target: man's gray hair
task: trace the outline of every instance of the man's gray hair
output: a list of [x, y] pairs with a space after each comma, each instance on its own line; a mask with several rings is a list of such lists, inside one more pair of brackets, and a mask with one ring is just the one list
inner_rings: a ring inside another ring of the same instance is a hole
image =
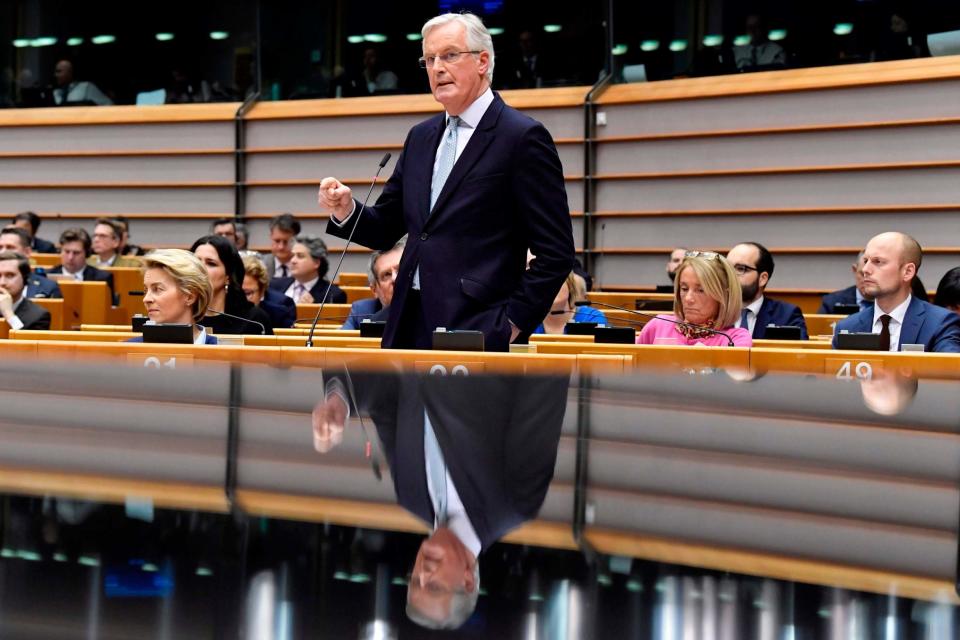
[[311, 235], [300, 235], [295, 240], [296, 243], [304, 245], [307, 249], [311, 257], [316, 261], [323, 262], [328, 253], [327, 247], [324, 242], [319, 236]]
[[449, 611], [445, 618], [437, 620], [426, 616], [412, 605], [408, 597], [406, 612], [408, 619], [422, 627], [430, 629], [456, 629], [462, 626], [470, 617], [476, 609], [480, 588], [479, 559], [475, 559], [473, 568], [474, 580], [474, 588], [472, 592], [458, 591], [452, 594]]
[[422, 28], [421, 34], [424, 42], [432, 29], [454, 22], [461, 24], [465, 27], [467, 49], [473, 51], [486, 51], [489, 55], [489, 64], [485, 76], [488, 82], [492, 85], [495, 57], [492, 36], [479, 17], [471, 13], [448, 13], [437, 16], [426, 22]]
[[407, 239], [407, 234], [404, 234], [395, 244], [392, 248], [386, 251], [375, 251], [371, 253], [368, 265], [368, 282], [372, 288], [377, 280], [377, 275], [375, 272], [375, 266], [378, 259], [385, 254], [397, 250], [401, 250], [405, 247]]

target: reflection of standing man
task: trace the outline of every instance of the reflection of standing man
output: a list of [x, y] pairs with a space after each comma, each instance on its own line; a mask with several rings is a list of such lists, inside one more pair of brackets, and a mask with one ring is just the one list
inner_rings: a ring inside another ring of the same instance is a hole
[[[535, 517], [542, 505], [554, 471], [569, 382], [567, 378], [431, 376], [420, 377], [353, 376], [360, 411], [369, 413], [376, 425], [390, 468], [398, 503], [433, 527], [431, 535], [423, 541], [414, 564], [408, 591], [408, 616], [419, 624], [434, 628], [457, 628], [474, 610], [479, 588], [478, 555], [512, 529]], [[314, 436], [318, 450], [325, 451], [346, 419], [347, 411], [341, 392], [331, 392], [314, 412]]]
[[[518, 334], [529, 334], [541, 321], [574, 261], [574, 248], [561, 164], [549, 132], [539, 123], [509, 107], [490, 88], [495, 61], [491, 36], [478, 17], [468, 14], [445, 14], [428, 21], [423, 28], [423, 59], [433, 95], [446, 111], [412, 128], [396, 167], [375, 206], [367, 207], [358, 221], [352, 218], [357, 205], [349, 188], [330, 176], [320, 183], [319, 204], [332, 213], [327, 232], [346, 239], [356, 223], [356, 241], [376, 250], [388, 250], [404, 233], [410, 233], [398, 274], [383, 343], [386, 348], [431, 348], [431, 334], [437, 327], [483, 331], [486, 350], [505, 351]], [[525, 272], [524, 259], [528, 246], [537, 257]]]

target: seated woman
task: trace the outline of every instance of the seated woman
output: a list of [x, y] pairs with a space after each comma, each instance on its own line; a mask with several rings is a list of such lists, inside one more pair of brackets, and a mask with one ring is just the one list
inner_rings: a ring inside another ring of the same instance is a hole
[[298, 304], [321, 303], [329, 287], [326, 303], [331, 304], [347, 303], [347, 296], [341, 289], [325, 280], [329, 267], [327, 259], [327, 246], [318, 236], [303, 235], [296, 238], [289, 264], [291, 277], [273, 277], [270, 283], [270, 288], [278, 291], [293, 299]]
[[[207, 272], [200, 260], [192, 253], [178, 249], [160, 249], [151, 252], [144, 257], [144, 303], [150, 321], [157, 324], [192, 324], [194, 328], [194, 344], [217, 344], [217, 338], [206, 333], [205, 328], [197, 323], [204, 317], [212, 296], [212, 290]], [[128, 342], [143, 342], [143, 337], [135, 337]]]
[[243, 262], [245, 273], [243, 284], [244, 295], [250, 303], [258, 306], [270, 316], [274, 328], [292, 328], [296, 321], [296, 304], [292, 299], [268, 287], [270, 278], [262, 261], [257, 255], [243, 255]]
[[[675, 283], [674, 314], [658, 316], [646, 324], [637, 339], [637, 344], [661, 344], [684, 345], [728, 346], [729, 341], [723, 334], [729, 337], [735, 346], [752, 347], [752, 338], [747, 329], [734, 327], [741, 314], [741, 288], [735, 272], [727, 260], [721, 255], [711, 252], [688, 251], [676, 272]], [[676, 324], [677, 320], [685, 324]]]
[[248, 301], [243, 292], [244, 267], [238, 252], [230, 240], [216, 235], [210, 235], [199, 238], [190, 249], [201, 261], [207, 270], [212, 288], [212, 296], [206, 317], [200, 322], [216, 334], [273, 334], [272, 321], [264, 311]]
[[606, 316], [598, 310], [588, 306], [575, 307], [575, 302], [586, 299], [586, 287], [583, 278], [574, 272], [571, 272], [561, 287], [548, 314], [541, 325], [534, 330], [533, 334], [565, 334], [567, 324], [571, 322], [594, 322], [598, 324], [606, 324]]

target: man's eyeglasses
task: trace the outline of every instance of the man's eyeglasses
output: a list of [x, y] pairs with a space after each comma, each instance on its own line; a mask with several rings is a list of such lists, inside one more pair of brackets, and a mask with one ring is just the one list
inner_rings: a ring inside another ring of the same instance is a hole
[[758, 271], [757, 267], [753, 267], [739, 263], [734, 265], [733, 264], [733, 268], [739, 275], [744, 275], [751, 271]]
[[418, 58], [419, 66], [424, 69], [433, 68], [437, 59], [441, 60], [444, 65], [451, 65], [457, 63], [464, 54], [478, 54], [482, 51], [454, 51], [442, 54], [438, 56], [429, 56]]

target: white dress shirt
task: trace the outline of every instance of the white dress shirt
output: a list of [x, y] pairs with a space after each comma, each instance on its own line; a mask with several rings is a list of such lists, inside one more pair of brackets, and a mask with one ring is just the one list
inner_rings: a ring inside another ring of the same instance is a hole
[[193, 343], [196, 345], [206, 345], [206, 340], [207, 334], [204, 325], [199, 325], [200, 330], [198, 336]]
[[[299, 302], [295, 292], [298, 286], [298, 281], [294, 280], [294, 281], [285, 292], [286, 296], [292, 298], [295, 302]], [[319, 277], [317, 277], [301, 285], [304, 289], [304, 293], [309, 293], [312, 289], [319, 281]]]
[[[748, 327], [746, 327], [751, 335], [752, 336], [756, 325], [758, 313], [764, 301], [764, 297], [762, 294], [760, 297], [743, 309], [748, 311]], [[735, 325], [737, 327], [741, 327], [742, 323], [742, 316]]]
[[97, 268], [103, 268], [112, 267], [118, 256], [119, 255], [115, 253], [112, 257], [105, 261], [99, 259], [99, 256], [97, 259]]
[[[448, 519], [446, 525], [469, 550], [473, 553], [474, 557], [478, 557], [481, 550], [481, 543], [474, 529], [448, 470], [445, 472], [446, 484], [447, 512]], [[435, 489], [431, 480], [431, 464], [429, 457], [425, 456], [426, 472], [428, 491], [436, 512], [436, 506]], [[424, 411], [425, 427], [432, 425], [426, 411]], [[439, 525], [435, 520], [434, 529]]]
[[905, 315], [912, 299], [912, 295], [908, 295], [903, 302], [888, 313], [886, 313], [880, 309], [879, 305], [874, 305], [873, 333], [880, 334], [882, 327], [881, 316], [888, 315], [892, 318], [889, 324], [890, 340], [890, 351], [894, 352], [899, 350], [900, 335]]
[[68, 271], [65, 267], [62, 267], [62, 274], [76, 281], [83, 281], [83, 268], [78, 272], [72, 272]]

